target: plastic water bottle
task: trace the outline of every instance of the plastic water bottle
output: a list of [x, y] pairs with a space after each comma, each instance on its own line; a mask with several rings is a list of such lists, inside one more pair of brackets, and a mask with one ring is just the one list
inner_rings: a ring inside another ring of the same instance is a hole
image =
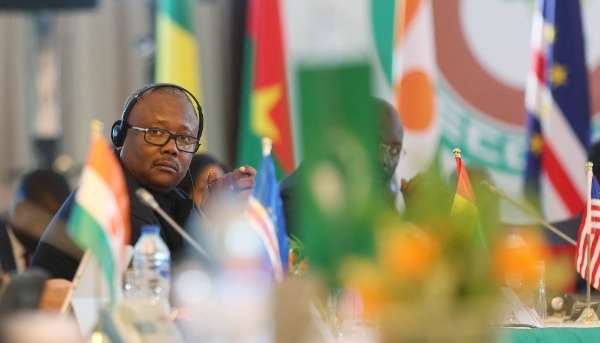
[[538, 286], [536, 290], [535, 301], [535, 309], [539, 316], [542, 320], [547, 318], [547, 301], [545, 279], [545, 261], [536, 261], [536, 270], [538, 274]]
[[134, 248], [133, 263], [133, 267], [139, 279], [136, 283], [137, 292], [136, 293], [139, 298], [148, 299], [155, 301], [162, 301], [169, 309], [170, 278], [171, 274], [170, 255], [170, 251], [158, 233], [160, 229], [158, 226], [144, 226], [142, 229], [142, 234]]
[[[530, 288], [531, 285], [527, 284], [525, 279], [524, 270], [518, 268], [518, 266], [512, 265], [513, 268], [517, 267], [516, 269], [507, 270], [505, 275], [505, 281], [508, 287], [513, 290], [525, 305], [531, 308], [534, 308], [534, 296]], [[521, 236], [518, 229], [512, 229], [505, 242], [505, 248], [513, 261], [522, 261], [526, 265], [531, 258], [529, 247], [526, 242]]]

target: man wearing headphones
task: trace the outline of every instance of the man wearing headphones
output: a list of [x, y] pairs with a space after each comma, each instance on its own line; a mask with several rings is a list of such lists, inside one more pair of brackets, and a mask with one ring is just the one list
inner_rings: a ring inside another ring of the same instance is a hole
[[[123, 167], [131, 204], [131, 245], [135, 244], [141, 234], [141, 226], [152, 224], [161, 226], [161, 235], [171, 252], [175, 264], [185, 248], [183, 239], [167, 222], [138, 200], [134, 192], [141, 187], [147, 189], [154, 197], [162, 209], [194, 237], [201, 239], [204, 215], [210, 217], [215, 208], [246, 200], [252, 191], [256, 170], [249, 166], [243, 166], [220, 178], [213, 172], [208, 174], [208, 196], [199, 212], [188, 195], [175, 187], [186, 175], [193, 155], [201, 144], [200, 138], [203, 127], [203, 114], [199, 103], [190, 92], [179, 86], [171, 84], [150, 84], [131, 94], [125, 104], [121, 119], [113, 125], [111, 137]], [[48, 271], [52, 277], [72, 280], [84, 252], [67, 236], [65, 223], [69, 216], [74, 200], [74, 191], [46, 230], [36, 250], [32, 264]]]

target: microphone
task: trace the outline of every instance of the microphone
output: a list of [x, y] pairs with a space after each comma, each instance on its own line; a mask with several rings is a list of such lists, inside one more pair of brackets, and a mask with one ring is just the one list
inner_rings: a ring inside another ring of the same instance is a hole
[[506, 200], [526, 215], [533, 219], [569, 243], [573, 245], [577, 245], [577, 243], [571, 238], [553, 226], [525, 208], [510, 198], [503, 192], [497, 188], [486, 181], [482, 181], [481, 183], [487, 186], [491, 190]]
[[141, 202], [155, 211], [175, 229], [183, 238], [203, 256], [209, 260], [211, 259], [208, 253], [186, 232], [159, 206], [153, 195], [149, 193], [146, 189], [142, 188], [138, 188], [135, 193]]

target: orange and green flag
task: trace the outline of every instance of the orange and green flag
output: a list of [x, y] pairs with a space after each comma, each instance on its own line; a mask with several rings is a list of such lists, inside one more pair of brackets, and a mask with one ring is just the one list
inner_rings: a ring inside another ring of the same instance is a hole
[[174, 83], [184, 87], [197, 97], [201, 104], [203, 103], [199, 62], [199, 54], [197, 41], [195, 35], [193, 17], [193, 0], [159, 0], [158, 4], [156, 24], [156, 50], [155, 81]]
[[295, 168], [296, 164], [295, 160], [286, 72], [285, 51], [279, 0], [249, 0], [247, 14], [247, 30], [245, 39], [240, 130], [239, 135], [238, 157], [237, 161], [239, 165], [246, 164], [258, 166], [262, 159], [261, 137], [270, 137], [273, 142], [273, 157], [278, 174], [289, 173]]
[[75, 201], [72, 211], [68, 220], [67, 231], [71, 238], [84, 250], [89, 249], [96, 258], [103, 271], [110, 289], [113, 303], [117, 300], [117, 290], [120, 289], [122, 272], [125, 268], [126, 245], [130, 242], [130, 202], [124, 174], [119, 161], [108, 142], [99, 134], [94, 133], [87, 161], [82, 172], [81, 181], [75, 194]]

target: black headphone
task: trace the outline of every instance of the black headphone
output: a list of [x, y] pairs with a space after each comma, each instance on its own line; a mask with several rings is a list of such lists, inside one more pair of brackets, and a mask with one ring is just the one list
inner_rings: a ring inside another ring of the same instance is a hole
[[111, 139], [114, 146], [118, 148], [122, 146], [124, 142], [127, 133], [128, 125], [127, 123], [130, 112], [134, 105], [145, 92], [151, 89], [166, 87], [178, 89], [184, 92], [192, 99], [196, 106], [196, 113], [199, 120], [199, 126], [197, 136], [198, 139], [200, 139], [203, 129], [204, 122], [202, 109], [196, 97], [191, 92], [184, 88], [175, 84], [167, 83], [155, 83], [143, 87], [137, 91], [127, 104], [126, 103], [121, 116], [121, 119], [116, 121], [112, 126], [111, 131]]

